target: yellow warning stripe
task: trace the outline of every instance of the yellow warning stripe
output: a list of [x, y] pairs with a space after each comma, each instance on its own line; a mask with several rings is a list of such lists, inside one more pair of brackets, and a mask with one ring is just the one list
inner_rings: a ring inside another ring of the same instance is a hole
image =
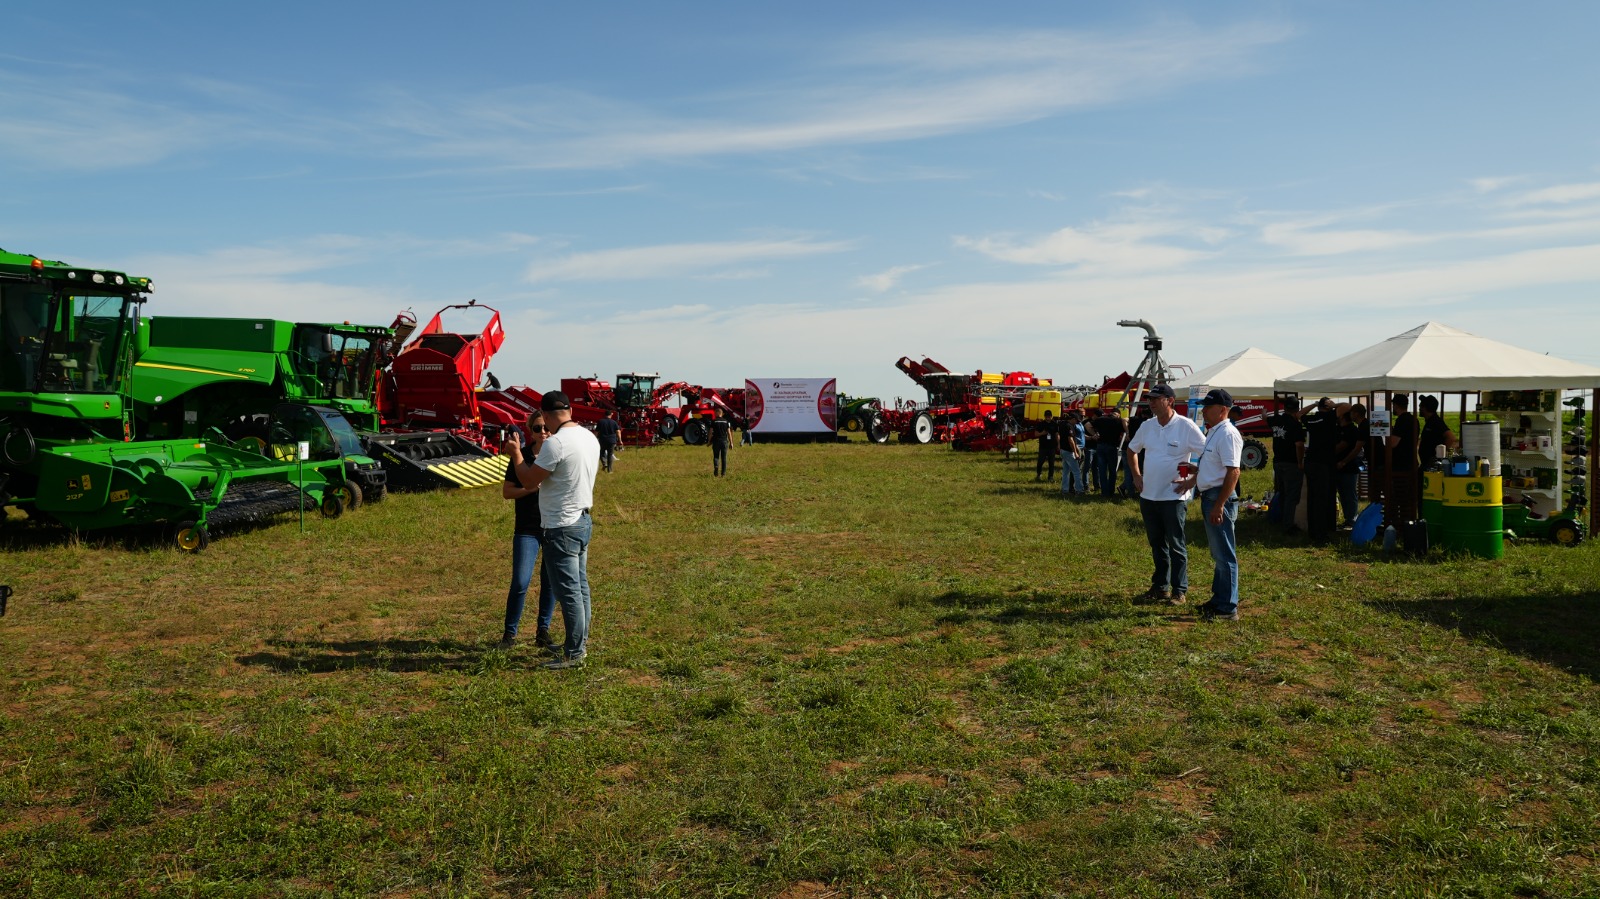
[[441, 475], [465, 487], [474, 487], [489, 486], [502, 480], [504, 465], [494, 458], [487, 457], [476, 460], [446, 463], [428, 466], [428, 470]]
[[136, 362], [134, 367], [144, 367], [176, 371], [181, 371], [217, 375], [241, 379], [249, 379], [248, 375], [212, 369], [156, 363], [144, 361]]

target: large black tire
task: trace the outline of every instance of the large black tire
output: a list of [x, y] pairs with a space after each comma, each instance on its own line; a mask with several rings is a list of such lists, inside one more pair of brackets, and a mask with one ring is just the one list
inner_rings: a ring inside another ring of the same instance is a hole
[[671, 440], [677, 436], [681, 428], [681, 423], [675, 416], [667, 415], [660, 422], [658, 428], [658, 435], [663, 440]]
[[934, 423], [931, 415], [926, 412], [920, 412], [912, 420], [911, 433], [912, 441], [922, 446], [932, 442], [934, 434]]
[[699, 419], [694, 419], [685, 424], [682, 430], [682, 437], [685, 444], [696, 446], [704, 445], [709, 440], [710, 426], [706, 421]]
[[871, 412], [873, 413], [863, 413], [862, 417], [865, 434], [870, 443], [883, 444], [887, 442], [889, 437], [889, 430], [881, 413]]
[[345, 508], [352, 511], [360, 507], [364, 500], [363, 492], [360, 486], [353, 480], [346, 478], [341, 486], [334, 488], [339, 494]]
[[1268, 459], [1267, 448], [1262, 442], [1251, 438], [1245, 438], [1241, 453], [1241, 467], [1246, 470], [1259, 470], [1266, 467]]
[[864, 427], [863, 422], [864, 415], [852, 414], [848, 414], [842, 423], [841, 429], [849, 433], [856, 433], [862, 431]]
[[371, 503], [377, 503], [382, 501], [386, 498], [388, 490], [387, 483], [376, 487], [369, 491], [366, 490], [365, 501]]

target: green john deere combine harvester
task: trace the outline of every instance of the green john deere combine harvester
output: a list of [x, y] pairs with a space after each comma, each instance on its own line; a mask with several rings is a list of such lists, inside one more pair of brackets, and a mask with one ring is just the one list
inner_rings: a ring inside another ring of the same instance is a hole
[[339, 490], [348, 508], [385, 497], [389, 483], [383, 466], [367, 452], [357, 431], [377, 431], [379, 420], [373, 398], [376, 366], [391, 353], [395, 330], [379, 326], [340, 324], [300, 324], [264, 319], [152, 316], [141, 321], [136, 335], [132, 408], [136, 432], [154, 438], [183, 436], [197, 438], [220, 433], [238, 448], [274, 458], [290, 458], [298, 442], [309, 441], [314, 461], [341, 460], [344, 474]]
[[166, 522], [179, 549], [194, 551], [205, 547], [211, 530], [317, 505], [328, 518], [342, 514], [340, 462], [283, 462], [193, 437], [135, 440], [130, 396], [135, 390], [134, 351], [141, 307], [151, 289], [150, 281], [113, 271], [88, 269], [0, 250], [0, 514], [13, 505], [32, 518], [55, 522], [77, 531]]

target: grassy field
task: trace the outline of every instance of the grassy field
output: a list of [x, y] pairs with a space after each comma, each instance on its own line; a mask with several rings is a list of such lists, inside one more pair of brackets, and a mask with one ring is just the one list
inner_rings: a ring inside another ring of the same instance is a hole
[[[0, 634], [0, 892], [6, 895], [393, 896], [1600, 896], [1600, 564], [1595, 547], [1512, 546], [1503, 560], [1389, 561], [1355, 548], [1310, 549], [1269, 534], [1264, 520], [1242, 521], [1243, 621], [1201, 624], [1183, 610], [1138, 604], [1150, 567], [1135, 504], [1065, 501], [1019, 464], [932, 447], [853, 445], [734, 448], [728, 478], [712, 479], [706, 449], [627, 450], [597, 490], [590, 667], [567, 673], [541, 671], [531, 647], [495, 650], [508, 570], [510, 507], [492, 490], [395, 497], [332, 522], [286, 523], [219, 540], [197, 557], [124, 540], [75, 542], [13, 522], [0, 533], [0, 580], [17, 590]], [[1195, 589], [1210, 581], [1197, 508], [1190, 508]], [[1245, 489], [1260, 496], [1268, 475], [1256, 472]]]

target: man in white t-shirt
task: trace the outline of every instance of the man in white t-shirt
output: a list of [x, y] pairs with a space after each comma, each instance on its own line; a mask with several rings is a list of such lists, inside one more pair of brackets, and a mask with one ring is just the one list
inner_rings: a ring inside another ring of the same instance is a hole
[[1233, 406], [1231, 395], [1225, 390], [1219, 388], [1209, 391], [1202, 403], [1202, 411], [1207, 430], [1206, 439], [1195, 477], [1179, 486], [1198, 486], [1207, 536], [1214, 565], [1214, 573], [1210, 600], [1195, 607], [1202, 620], [1238, 620], [1238, 563], [1235, 528], [1238, 503], [1234, 490], [1239, 478], [1243, 439], [1228, 417], [1228, 410]]
[[1187, 601], [1188, 581], [1186, 538], [1187, 503], [1192, 497], [1192, 490], [1178, 490], [1176, 482], [1181, 480], [1179, 467], [1200, 454], [1204, 446], [1204, 436], [1195, 422], [1174, 412], [1175, 392], [1169, 384], [1161, 383], [1150, 387], [1146, 397], [1153, 416], [1142, 423], [1127, 446], [1126, 463], [1134, 488], [1139, 496], [1140, 508], [1154, 563], [1152, 583], [1144, 598], [1153, 601], [1181, 605]]
[[542, 547], [547, 557], [555, 598], [561, 607], [567, 637], [556, 658], [543, 667], [558, 670], [581, 667], [586, 657], [591, 605], [590, 589], [587, 576], [587, 550], [592, 534], [591, 508], [593, 504], [593, 490], [600, 464], [600, 443], [593, 433], [572, 419], [570, 400], [562, 391], [545, 392], [540, 403], [549, 435], [534, 461], [524, 461], [514, 430], [504, 449], [515, 466], [522, 485], [539, 491], [539, 506], [543, 529]]

